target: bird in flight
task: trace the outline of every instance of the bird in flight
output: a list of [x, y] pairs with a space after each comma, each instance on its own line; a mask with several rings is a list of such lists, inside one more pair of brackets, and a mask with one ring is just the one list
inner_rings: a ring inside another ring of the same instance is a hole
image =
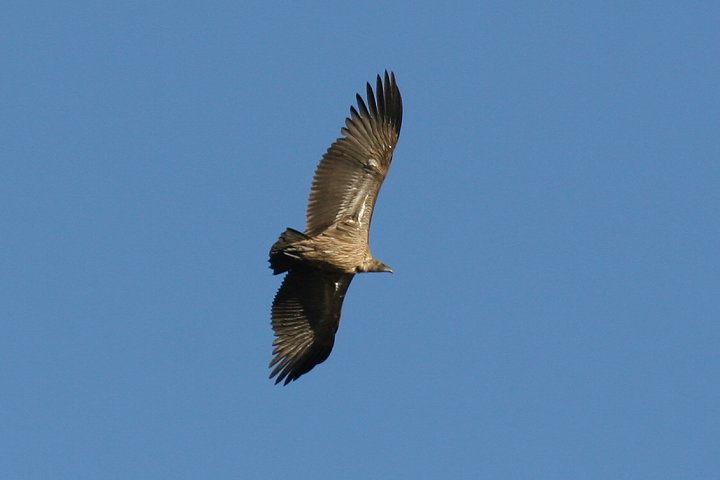
[[394, 75], [386, 71], [383, 79], [378, 74], [375, 90], [367, 83], [367, 103], [357, 94], [357, 110], [353, 105], [341, 131], [343, 136], [337, 139], [323, 156], [315, 171], [307, 207], [305, 233], [288, 228], [271, 247], [269, 262], [274, 274], [287, 273], [276, 295], [272, 306], [271, 321], [275, 336], [270, 378], [276, 377], [275, 382], [287, 385], [327, 359], [333, 347], [344, 297], [355, 274], [365, 272], [392, 272], [391, 268], [373, 257], [369, 245], [369, 230], [377, 195], [388, 172], [399, 136], [402, 119], [402, 99]]

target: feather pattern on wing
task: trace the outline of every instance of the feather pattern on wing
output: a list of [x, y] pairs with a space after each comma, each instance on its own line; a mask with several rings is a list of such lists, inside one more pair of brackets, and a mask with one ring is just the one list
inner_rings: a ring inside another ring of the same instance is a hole
[[313, 181], [307, 211], [306, 234], [313, 236], [342, 221], [350, 220], [355, 227], [354, 238], [367, 244], [370, 223], [378, 192], [388, 171], [399, 135], [402, 119], [402, 100], [393, 74], [384, 73], [384, 80], [378, 75], [375, 93], [368, 82], [367, 87], [367, 104], [360, 95], [356, 95], [358, 108], [352, 107], [342, 132], [344, 136], [335, 141], [327, 151], [317, 167]]
[[277, 376], [275, 383], [283, 381], [287, 384], [309, 371], [328, 357], [333, 347], [335, 335], [338, 328], [343, 300], [354, 275], [337, 272], [331, 272], [308, 267], [297, 266], [289, 271], [275, 297], [272, 308], [272, 326], [276, 337], [273, 343], [274, 348], [273, 353], [274, 357], [269, 366], [273, 368], [270, 378]]

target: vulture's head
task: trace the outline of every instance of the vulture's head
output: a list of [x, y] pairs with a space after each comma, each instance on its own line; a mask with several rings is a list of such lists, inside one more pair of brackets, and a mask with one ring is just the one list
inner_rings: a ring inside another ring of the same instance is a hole
[[364, 263], [357, 268], [358, 273], [363, 272], [386, 272], [393, 273], [392, 268], [376, 259], [370, 259], [363, 262]]

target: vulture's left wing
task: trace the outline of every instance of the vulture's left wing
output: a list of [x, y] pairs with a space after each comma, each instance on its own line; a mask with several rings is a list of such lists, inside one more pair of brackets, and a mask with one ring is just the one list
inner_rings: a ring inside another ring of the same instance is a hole
[[274, 300], [272, 308], [272, 326], [276, 337], [274, 341], [273, 359], [268, 367], [273, 368], [270, 378], [277, 376], [275, 383], [283, 381], [286, 385], [309, 371], [328, 357], [333, 347], [335, 335], [338, 328], [342, 304], [349, 285], [354, 275], [350, 274], [330, 272], [307, 267], [294, 267], [287, 274]]

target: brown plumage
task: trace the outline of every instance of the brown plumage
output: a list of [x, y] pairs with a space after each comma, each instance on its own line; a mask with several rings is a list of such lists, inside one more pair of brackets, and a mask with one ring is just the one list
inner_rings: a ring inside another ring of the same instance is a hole
[[375, 92], [367, 83], [367, 104], [360, 95], [356, 95], [358, 108], [352, 107], [341, 131], [343, 135], [332, 144], [318, 165], [312, 184], [306, 217], [306, 228], [304, 233], [288, 228], [270, 249], [270, 266], [274, 274], [288, 272], [272, 305], [272, 326], [275, 334], [271, 378], [277, 376], [275, 383], [293, 381], [326, 359], [332, 350], [345, 294], [355, 274], [363, 272], [393, 272], [388, 266], [373, 258], [369, 246], [369, 229], [377, 195], [389, 168], [400, 131], [402, 118], [402, 100], [393, 74], [385, 71], [384, 80], [378, 75]]

